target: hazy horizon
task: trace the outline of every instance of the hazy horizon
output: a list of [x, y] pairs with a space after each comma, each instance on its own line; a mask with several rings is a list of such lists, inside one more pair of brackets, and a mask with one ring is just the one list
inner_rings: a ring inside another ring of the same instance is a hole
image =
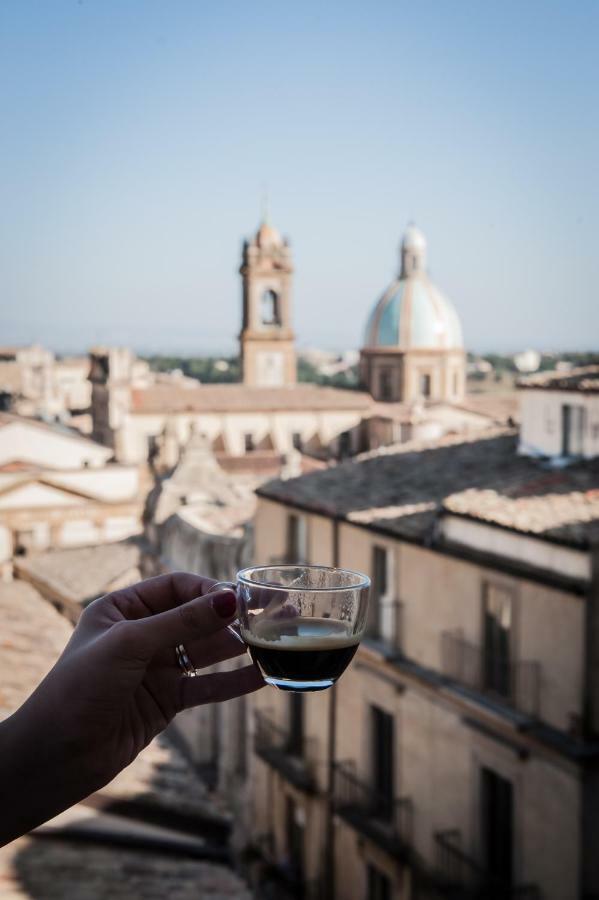
[[[164, 357], [199, 358], [227, 358], [239, 355], [238, 342], [232, 340], [229, 346], [210, 345], [203, 349], [197, 347], [149, 345], [145, 346], [137, 346], [131, 343], [117, 341], [107, 344], [101, 342], [87, 346], [71, 345], [52, 345], [42, 340], [13, 342], [7, 341], [1, 346], [22, 347], [33, 345], [40, 345], [51, 351], [58, 357], [70, 357], [87, 355], [93, 347], [102, 346], [127, 347], [140, 357], [160, 356]], [[482, 357], [493, 355], [509, 357], [525, 351], [536, 350], [542, 355], [581, 354], [599, 353], [596, 347], [589, 346], [573, 347], [541, 347], [524, 346], [508, 348], [503, 350], [465, 347], [465, 352]], [[329, 346], [313, 343], [301, 343], [296, 340], [296, 351], [300, 355], [316, 351], [340, 355], [348, 351], [356, 351], [360, 349], [359, 345], [353, 346]]]
[[274, 4], [210, 6], [181, 0], [165, 5], [152, 0], [27, 2], [0, 7], [0, 71], [4, 88], [0, 101], [5, 134], [0, 150], [0, 344], [39, 342], [66, 353], [100, 343], [126, 344], [142, 352], [212, 355], [235, 352], [241, 314], [240, 258], [242, 241], [258, 227], [263, 189], [268, 185], [271, 221], [291, 240], [295, 262], [294, 323], [299, 348], [357, 348], [370, 309], [398, 270], [398, 246], [406, 224], [413, 219], [428, 237], [428, 267], [435, 284], [453, 300], [461, 319], [467, 348], [477, 352], [513, 352], [527, 348], [586, 351], [599, 333], [599, 304], [593, 301], [598, 280], [599, 184], [593, 173], [599, 153], [597, 35], [599, 3], [476, 4], [337, 3], [284, 9]]

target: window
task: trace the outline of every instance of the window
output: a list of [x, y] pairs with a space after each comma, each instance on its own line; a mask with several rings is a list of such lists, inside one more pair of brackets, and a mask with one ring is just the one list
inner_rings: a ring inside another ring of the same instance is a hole
[[483, 845], [483, 859], [487, 873], [496, 883], [511, 886], [513, 875], [513, 790], [511, 782], [505, 779], [489, 768], [481, 768], [481, 834]]
[[288, 563], [303, 563], [307, 562], [307, 525], [305, 517], [295, 514], [289, 514], [287, 521], [287, 544], [286, 559]]
[[304, 864], [304, 833], [305, 829], [303, 819], [303, 810], [299, 809], [296, 803], [291, 797], [287, 797], [286, 806], [286, 831], [288, 862], [290, 870], [293, 876], [299, 880], [303, 880]]
[[150, 435], [148, 438], [148, 461], [151, 462], [157, 458], [159, 454], [160, 450], [158, 438], [154, 435]]
[[420, 395], [423, 397], [430, 397], [431, 393], [431, 375], [428, 373], [421, 373], [419, 382], [420, 388]]
[[391, 883], [388, 877], [374, 866], [369, 863], [367, 871], [368, 886], [367, 889], [367, 900], [391, 900]]
[[261, 320], [263, 325], [280, 325], [280, 320], [279, 299], [276, 293], [272, 290], [265, 290], [262, 296], [261, 305]]
[[304, 728], [304, 696], [300, 693], [290, 692], [288, 696], [289, 698], [288, 717], [288, 736], [287, 749], [290, 754], [296, 756], [303, 756]]
[[581, 406], [566, 404], [562, 406], [562, 447], [561, 452], [563, 456], [581, 456], [583, 452], [583, 439], [585, 423], [585, 409]]
[[459, 373], [456, 371], [454, 371], [453, 376], [453, 394], [454, 396], [458, 396], [459, 392], [459, 382], [460, 384]]
[[371, 591], [368, 615], [367, 632], [368, 636], [379, 639], [381, 635], [382, 602], [388, 593], [388, 551], [383, 547], [374, 545], [371, 552]]
[[394, 779], [393, 775], [394, 761], [394, 724], [393, 717], [376, 706], [371, 706], [370, 710], [371, 718], [371, 777], [373, 812], [378, 818], [388, 820], [392, 818], [394, 793]]
[[345, 431], [339, 435], [338, 446], [338, 456], [340, 460], [350, 455], [351, 447], [351, 441], [349, 432]]
[[300, 432], [293, 432], [292, 438], [292, 442], [293, 448], [301, 452], [303, 448], [303, 441], [302, 436]]
[[391, 401], [393, 393], [392, 388], [392, 370], [388, 368], [383, 368], [379, 374], [379, 396], [382, 401]]
[[511, 641], [513, 610], [513, 598], [511, 592], [504, 588], [494, 585], [486, 585], [484, 593], [484, 626], [483, 671], [484, 687], [507, 698], [511, 697]]
[[255, 449], [255, 444], [253, 435], [251, 433], [247, 433], [244, 435], [245, 453], [253, 452]]

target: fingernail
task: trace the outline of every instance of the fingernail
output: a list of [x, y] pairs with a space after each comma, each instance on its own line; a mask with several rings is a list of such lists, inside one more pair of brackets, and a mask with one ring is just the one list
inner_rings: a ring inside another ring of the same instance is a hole
[[231, 618], [235, 614], [237, 603], [235, 594], [231, 589], [226, 589], [214, 594], [212, 600], [212, 606], [216, 614], [223, 619]]

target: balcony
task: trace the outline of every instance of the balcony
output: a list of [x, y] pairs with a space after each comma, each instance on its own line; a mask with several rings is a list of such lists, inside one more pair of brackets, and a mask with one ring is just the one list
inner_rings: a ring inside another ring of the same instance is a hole
[[503, 882], [498, 878], [489, 874], [482, 865], [467, 855], [460, 847], [460, 833], [456, 830], [438, 832], [435, 836], [437, 855], [436, 869], [438, 888], [443, 896], [452, 900], [542, 900], [541, 890], [535, 885], [515, 885]]
[[458, 632], [444, 632], [441, 636], [441, 652], [442, 666], [444, 674], [461, 683], [500, 702], [507, 703], [520, 712], [538, 719], [540, 708], [540, 664], [535, 661], [510, 662], [499, 658], [489, 657], [482, 648], [464, 640]]
[[306, 881], [298, 877], [296, 873], [286, 870], [284, 866], [271, 865], [264, 875], [259, 887], [259, 897], [263, 900], [331, 900], [326, 891], [326, 886], [323, 880], [316, 880]]
[[310, 794], [316, 793], [318, 788], [316, 779], [315, 754], [316, 745], [314, 739], [303, 737], [299, 740], [292, 737], [288, 729], [275, 721], [268, 713], [256, 711], [255, 715], [256, 727], [254, 741], [255, 754], [277, 771], [298, 789]]
[[279, 857], [276, 852], [274, 834], [270, 832], [256, 837], [250, 852], [252, 859], [261, 861], [258, 868], [254, 870], [253, 877], [247, 873], [256, 895], [262, 900], [330, 900], [326, 887], [326, 882], [322, 878], [306, 880], [300, 871]]
[[395, 798], [378, 793], [372, 785], [358, 778], [352, 763], [336, 763], [334, 774], [333, 807], [336, 813], [356, 830], [395, 857], [405, 858], [411, 845], [412, 829], [412, 804], [410, 798]]
[[366, 629], [364, 637], [370, 645], [379, 650], [388, 658], [401, 654], [402, 636], [402, 625], [403, 603], [398, 600], [377, 600], [371, 597], [371, 602]]

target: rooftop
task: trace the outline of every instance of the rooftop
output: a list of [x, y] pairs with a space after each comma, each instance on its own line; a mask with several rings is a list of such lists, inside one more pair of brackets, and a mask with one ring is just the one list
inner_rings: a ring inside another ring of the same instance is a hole
[[119, 542], [80, 548], [49, 551], [16, 558], [15, 566], [20, 577], [31, 582], [46, 596], [79, 604], [84, 604], [118, 587], [124, 586], [139, 578], [140, 546], [134, 539]]
[[57, 434], [64, 437], [68, 437], [93, 447], [97, 450], [103, 451], [107, 458], [111, 457], [113, 453], [110, 449], [86, 436], [76, 429], [59, 422], [47, 422], [31, 417], [4, 412], [0, 412], [0, 428], [17, 425], [29, 426], [50, 433]]
[[258, 246], [264, 249], [281, 246], [283, 243], [282, 239], [278, 230], [265, 221], [263, 221], [259, 227], [259, 228], [254, 239]]
[[520, 421], [520, 399], [516, 390], [504, 391], [468, 392], [458, 407], [473, 413], [488, 416], [497, 424], [508, 424], [510, 419], [514, 422]]
[[538, 373], [518, 380], [518, 388], [568, 391], [574, 391], [588, 393], [599, 393], [599, 365], [593, 365], [573, 369], [567, 372], [553, 371]]
[[4, 719], [18, 708], [50, 669], [71, 635], [72, 627], [51, 605], [44, 601], [32, 586], [21, 581], [0, 584], [0, 619], [2, 626], [0, 637], [0, 720]]
[[407, 540], [424, 541], [432, 537], [435, 520], [443, 509], [518, 532], [573, 546], [587, 546], [591, 522], [599, 521], [599, 459], [577, 463], [559, 470], [551, 470], [541, 461], [517, 455], [517, 433], [510, 429], [494, 429], [475, 436], [447, 436], [434, 444], [413, 442], [379, 449], [337, 466], [296, 479], [272, 481], [258, 489], [258, 495], [319, 513], [373, 526]]
[[454, 418], [457, 424], [465, 413], [472, 417], [472, 422], [479, 421], [487, 427], [491, 425], [505, 425], [515, 421], [519, 418], [519, 397], [516, 391], [467, 394], [459, 404], [435, 401], [427, 401], [418, 403], [408, 402], [372, 402], [370, 416], [406, 423], [412, 423], [439, 418], [451, 425], [449, 419]]
[[160, 481], [150, 494], [147, 501], [147, 515], [154, 523], [161, 525], [176, 513], [193, 526], [217, 534], [233, 534], [252, 516], [255, 506], [254, 490], [259, 482], [257, 478], [245, 475], [232, 476], [226, 473], [217, 462], [206, 435], [193, 433], [184, 450], [177, 466], [170, 476]]
[[116, 849], [62, 839], [42, 842], [24, 838], [0, 850], [0, 891], [7, 900], [60, 900], [65, 897], [74, 900], [131, 900], [135, 898], [169, 898], [173, 900], [250, 900], [250, 893], [237, 876], [227, 868], [193, 859], [184, 859], [154, 851], [142, 853], [135, 850]]
[[144, 389], [133, 389], [132, 394], [132, 412], [140, 414], [187, 412], [238, 412], [285, 411], [289, 412], [316, 409], [324, 410], [353, 409], [363, 410], [369, 407], [371, 399], [366, 393], [307, 384], [273, 388], [245, 386], [241, 384], [224, 384], [204, 385], [198, 384], [197, 388], [184, 389], [168, 385], [157, 385]]

